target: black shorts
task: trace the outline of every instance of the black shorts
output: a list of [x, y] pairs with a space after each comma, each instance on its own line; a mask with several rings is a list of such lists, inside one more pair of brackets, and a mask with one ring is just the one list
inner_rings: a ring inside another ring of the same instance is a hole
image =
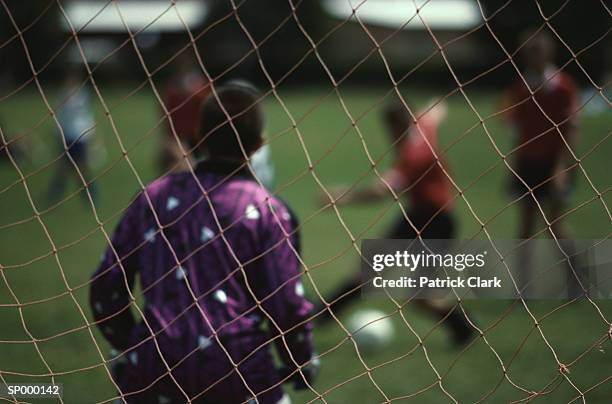
[[543, 199], [548, 199], [552, 197], [563, 199], [567, 199], [571, 194], [575, 180], [575, 170], [568, 171], [569, 179], [566, 187], [562, 190], [560, 194], [555, 192], [554, 185], [554, 174], [556, 163], [552, 162], [526, 161], [518, 161], [515, 170], [521, 180], [512, 174], [511, 191], [513, 197], [518, 197], [527, 193], [531, 189], [538, 200]]
[[[75, 141], [67, 141], [68, 150], [65, 156], [69, 164], [70, 162], [68, 158], [70, 156], [79, 166], [87, 162], [87, 142], [82, 140]], [[60, 142], [60, 147], [63, 152], [64, 150], [64, 145]]]
[[[451, 239], [455, 237], [455, 221], [452, 213], [445, 211], [438, 212], [413, 210], [406, 213], [415, 228], [420, 230], [420, 234], [423, 239]], [[391, 239], [416, 239], [418, 235], [414, 228], [408, 222], [402, 214], [392, 228], [387, 237]]]

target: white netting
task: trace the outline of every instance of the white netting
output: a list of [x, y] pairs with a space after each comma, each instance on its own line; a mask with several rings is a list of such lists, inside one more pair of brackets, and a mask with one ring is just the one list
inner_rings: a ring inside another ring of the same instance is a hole
[[[332, 322], [313, 328], [314, 341], [323, 370], [312, 383], [293, 360], [307, 389], [291, 395], [294, 402], [488, 401], [603, 402], [610, 397], [612, 370], [606, 349], [612, 334], [609, 301], [587, 298], [564, 301], [462, 301], [456, 294], [449, 305], [464, 316], [476, 339], [455, 351], [442, 340], [446, 317], [433, 320], [412, 310], [416, 302], [394, 299], [355, 302], [358, 307], [373, 305], [381, 309], [394, 325], [393, 341], [376, 352], [363, 352], [344, 313], [334, 313], [334, 305], [352, 292], [333, 297], [336, 286], [356, 272], [362, 238], [381, 237], [395, 214], [401, 215], [418, 236], [424, 230], [415, 225], [404, 197], [412, 190], [394, 188], [385, 174], [394, 150], [384, 135], [378, 111], [393, 99], [416, 121], [441, 104], [448, 104], [448, 119], [440, 128], [441, 145], [427, 144], [451, 186], [453, 202], [463, 238], [486, 238], [499, 256], [494, 239], [517, 238], [518, 206], [532, 200], [536, 217], [527, 238], [548, 237], [556, 239], [563, 256], [561, 222], [570, 222], [575, 238], [608, 239], [611, 217], [609, 206], [610, 104], [606, 74], [610, 11], [606, 3], [569, 1], [552, 5], [506, 1], [273, 1], [257, 4], [256, 0], [222, 2], [174, 1], [54, 1], [28, 9], [17, 2], [2, 0], [0, 126], [2, 161], [0, 168], [0, 275], [0, 377], [3, 383], [62, 382], [65, 402], [125, 402], [138, 391], [122, 391], [112, 377], [112, 366], [123, 355], [110, 351], [92, 319], [88, 302], [89, 278], [107, 245], [122, 262], [110, 241], [118, 219], [150, 181], [181, 168], [196, 177], [192, 146], [186, 146], [170, 117], [191, 100], [168, 106], [166, 79], [186, 55], [214, 98], [225, 80], [239, 78], [256, 82], [267, 119], [266, 145], [270, 146], [277, 176], [273, 194], [286, 200], [298, 213], [303, 252], [297, 255], [309, 299], [323, 309], [312, 313], [311, 320], [331, 314]], [[557, 179], [551, 176], [530, 187], [512, 161], [526, 144], [516, 142], [503, 122], [504, 116], [525, 102], [533, 102], [562, 141], [568, 163], [555, 176], [575, 175], [577, 183], [575, 195], [553, 216], [538, 195], [538, 188]], [[573, 114], [558, 122], [547, 114], [534, 94], [567, 72], [582, 90]], [[521, 50], [544, 32], [557, 50], [556, 63], [546, 80], [535, 87], [520, 59]], [[87, 89], [93, 117], [71, 141], [66, 134], [60, 111], [81, 89]], [[346, 193], [377, 181], [389, 195], [386, 201], [371, 206], [345, 207], [330, 185], [348, 182]], [[207, 389], [192, 397], [176, 381], [144, 313], [143, 290], [129, 288], [131, 310], [143, 321], [170, 378], [187, 401], [197, 400]], [[200, 187], [202, 199], [213, 212], [220, 238], [233, 255], [236, 274], [250, 262], [241, 262], [223, 233], [229, 228], [217, 216], [207, 191]], [[58, 78], [70, 63], [85, 72], [71, 93], [62, 95]], [[98, 145], [87, 165], [78, 163], [68, 148], [86, 137]], [[279, 339], [289, 351], [285, 336], [292, 330], [280, 328], [249, 286], [247, 291], [277, 334], [264, 345]], [[517, 80], [529, 89], [525, 98], [503, 104], [501, 86]], [[186, 259], [175, 252], [146, 192], [145, 199], [177, 269]], [[59, 176], [78, 181], [78, 186], [54, 199], [44, 194]], [[216, 332], [213, 336], [245, 385], [254, 402], [262, 392], [251, 389]], [[508, 178], [525, 186], [525, 192], [509, 197], [502, 191]], [[581, 137], [571, 143], [564, 135], [564, 125], [572, 121]], [[158, 168], [159, 148], [171, 150], [172, 162]], [[193, 303], [201, 298], [184, 282]], [[427, 108], [414, 108], [433, 97], [436, 101]]]

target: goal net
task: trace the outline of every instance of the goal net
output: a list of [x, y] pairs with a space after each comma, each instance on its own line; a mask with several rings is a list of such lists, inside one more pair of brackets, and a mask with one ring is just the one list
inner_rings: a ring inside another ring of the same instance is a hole
[[[480, 0], [235, 0], [225, 1], [165, 0], [51, 0], [34, 4], [0, 0], [0, 400], [14, 403], [48, 398], [61, 402], [212, 402], [244, 390], [239, 402], [532, 402], [606, 402], [612, 397], [610, 236], [610, 10], [607, 2]], [[260, 107], [264, 117], [263, 146], [252, 156], [240, 136], [241, 162], [210, 190], [204, 179], [213, 157], [203, 158], [202, 105], [220, 103], [225, 122], [238, 137], [242, 114], [228, 114], [221, 98], [229, 86], [253, 97], [243, 114]], [[216, 201], [215, 187], [226, 190], [237, 172], [251, 177], [266, 199], [243, 208], [236, 223], [227, 222]], [[397, 260], [404, 247], [389, 239], [414, 240], [410, 259], [432, 259], [444, 279], [471, 279], [468, 288], [449, 281], [432, 288], [444, 296], [425, 294], [433, 278], [420, 280], [426, 265]], [[296, 272], [263, 296], [262, 286], [250, 281], [249, 267], [270, 262], [273, 278], [295, 264]], [[305, 317], [281, 321], [271, 302], [281, 302], [290, 285], [292, 298], [310, 300]], [[179, 196], [153, 194], [152, 181], [160, 189], [178, 177], [197, 203], [186, 207]], [[171, 234], [173, 226], [197, 227], [198, 208], [213, 220], [199, 229], [195, 245]], [[269, 234], [261, 226], [247, 234], [240, 223], [263, 221], [266, 211], [281, 240], [266, 250]], [[228, 276], [212, 275], [218, 267], [196, 267], [205, 254], [227, 257]], [[140, 225], [139, 219], [153, 224], [138, 240], [118, 235]], [[23, 385], [61, 386], [61, 395], [42, 390], [10, 390]], [[474, 270], [482, 251], [493, 264], [470, 278]], [[227, 362], [221, 368], [206, 365], [207, 349]], [[163, 254], [172, 262], [152, 278], [152, 266]], [[122, 284], [105, 287], [106, 274], [119, 273]], [[152, 375], [139, 361], [148, 345]], [[198, 388], [198, 376], [180, 371], [187, 366], [210, 381]], [[92, 296], [111, 301], [125, 299], [110, 310]], [[258, 242], [254, 254], [243, 261], [243, 250]], [[203, 336], [192, 330], [198, 323], [211, 332]], [[279, 370], [262, 369], [261, 356]], [[132, 369], [127, 383], [121, 369]]]

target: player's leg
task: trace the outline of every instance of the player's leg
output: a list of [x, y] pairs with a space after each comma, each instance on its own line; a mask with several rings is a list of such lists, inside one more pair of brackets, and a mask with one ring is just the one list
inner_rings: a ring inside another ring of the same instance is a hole
[[[86, 183], [83, 183], [74, 166], [68, 161], [67, 161], [70, 171], [75, 178], [79, 186], [86, 187], [95, 204], [98, 198], [97, 185], [94, 180], [90, 182], [91, 177], [90, 174], [90, 145], [86, 137], [81, 139], [70, 145], [68, 152], [79, 169]], [[79, 193], [82, 200], [88, 203], [87, 193], [84, 190]]]
[[[451, 333], [453, 342], [457, 345], [462, 345], [469, 341], [474, 334], [474, 329], [468, 322], [463, 313], [461, 308], [449, 301], [442, 299], [416, 299], [415, 304], [422, 310], [443, 322], [444, 326], [448, 328]], [[423, 212], [413, 213], [414, 222], [416, 227], [421, 229], [421, 237], [424, 239], [449, 240], [449, 244], [442, 248], [450, 248], [450, 241], [456, 236], [456, 228], [454, 216], [449, 212], [441, 211], [439, 212]]]
[[551, 230], [554, 234], [555, 238], [560, 239], [565, 239], [569, 240], [571, 237], [571, 232], [567, 223], [563, 218], [565, 212], [575, 187], [576, 175], [576, 168], [562, 174], [557, 172], [556, 176], [561, 176], [561, 181], [554, 181], [551, 183], [550, 196], [548, 205], [549, 209], [549, 219], [551, 222]]
[[527, 195], [520, 201], [519, 206], [519, 239], [528, 239], [532, 237], [534, 232], [535, 224], [538, 218], [538, 208], [535, 202], [532, 200], [530, 195]]
[[337, 287], [334, 291], [331, 297], [327, 299], [329, 307], [321, 305], [315, 308], [315, 312], [317, 315], [316, 321], [323, 323], [328, 322], [333, 318], [332, 313], [337, 316], [341, 312], [356, 301], [359, 297], [362, 284], [361, 278], [351, 275], [351, 277]]
[[[429, 212], [413, 211], [408, 214], [412, 224], [407, 221], [405, 217], [400, 216], [386, 238], [395, 239], [415, 239], [420, 234], [423, 239], [438, 239], [451, 240], [455, 235], [455, 224], [453, 216], [448, 212]], [[445, 325], [451, 332], [453, 340], [457, 345], [461, 345], [470, 340], [474, 333], [473, 327], [469, 324], [461, 311], [449, 302], [444, 300], [416, 299], [416, 305], [436, 318], [443, 320]], [[358, 274], [340, 285], [329, 300], [329, 309], [319, 308], [316, 313], [322, 312], [318, 319], [322, 321], [328, 321], [332, 318], [330, 311], [337, 315], [352, 303], [359, 298], [362, 281]], [[419, 229], [419, 234], [415, 229]]]
[[[321, 305], [314, 310], [318, 314], [317, 321], [322, 322], [326, 322], [332, 319], [331, 312], [336, 315], [343, 311], [360, 297], [361, 287], [364, 281], [360, 278], [360, 271], [356, 271], [352, 276], [338, 286], [334, 291], [331, 297], [327, 299], [330, 308]], [[391, 230], [387, 233], [386, 238], [393, 239], [409, 239], [416, 238], [417, 234], [403, 216], [399, 216], [396, 220]]]
[[70, 176], [70, 162], [67, 156], [67, 153], [61, 145], [61, 151], [62, 155], [56, 164], [56, 168], [53, 172], [52, 176], [46, 191], [46, 198], [48, 203], [51, 204], [58, 202], [60, 198], [64, 195], [67, 185], [67, 180]]
[[[420, 234], [423, 239], [438, 239], [451, 240], [455, 235], [455, 224], [453, 216], [448, 212], [429, 212], [413, 211], [408, 214], [412, 224], [407, 221], [405, 217], [400, 216], [386, 238], [393, 239], [415, 239]], [[459, 308], [444, 300], [416, 299], [415, 304], [421, 309], [438, 319], [443, 320], [445, 325], [451, 332], [453, 340], [457, 345], [461, 345], [468, 341], [474, 335], [474, 330], [468, 322]], [[355, 301], [360, 295], [360, 290], [363, 281], [356, 275], [339, 286], [329, 300], [330, 304], [329, 309], [336, 315]], [[320, 319], [325, 320], [331, 319], [330, 312], [326, 310]], [[414, 229], [419, 229], [419, 233]]]
[[[518, 194], [523, 196], [519, 203], [519, 238], [525, 240], [533, 238], [537, 229], [536, 224], [541, 215], [540, 208], [542, 208], [550, 225], [551, 237], [557, 239], [564, 253], [571, 257], [567, 264], [567, 270], [568, 290], [571, 296], [576, 296], [582, 292], [576, 275], [574, 275], [575, 268], [579, 267], [580, 263], [573, 258], [576, 250], [566, 223], [562, 218], [573, 188], [574, 177], [571, 173], [562, 177], [563, 181], [559, 181], [559, 173], [555, 173], [556, 161], [544, 161], [542, 162], [519, 162], [517, 173], [522, 180], [515, 179], [515, 187]], [[525, 243], [519, 253], [518, 272], [518, 282], [522, 291], [528, 295], [532, 271], [531, 267], [533, 251], [530, 243]], [[561, 252], [562, 258], [566, 257]]]
[[[520, 197], [518, 204], [518, 238], [522, 240], [527, 240], [533, 237], [536, 229], [536, 224], [541, 216], [538, 205], [543, 206], [546, 200], [549, 200], [550, 184], [547, 180], [550, 176], [552, 171], [551, 165], [540, 163], [524, 161], [518, 161], [516, 172], [518, 176], [512, 175], [512, 189], [514, 197]], [[527, 293], [529, 285], [531, 282], [531, 265], [533, 252], [531, 243], [525, 243], [518, 253], [518, 270], [516, 274], [516, 278], [517, 284], [522, 293]]]
[[566, 211], [569, 199], [574, 188], [575, 172], [571, 172], [570, 175], [565, 176], [565, 181], [552, 188], [551, 193], [551, 197], [547, 204], [548, 208], [547, 215], [551, 224], [550, 225], [551, 236], [555, 238], [562, 250], [560, 253], [562, 259], [568, 257], [566, 263], [566, 277], [568, 296], [570, 298], [576, 298], [582, 296], [584, 292], [583, 289], [589, 288], [589, 279], [588, 258], [582, 254], [577, 254], [578, 250], [574, 241], [568, 224], [563, 217]]
[[[531, 238], [534, 234], [535, 224], [539, 216], [538, 208], [531, 195], [526, 195], [519, 203], [519, 239], [524, 240]], [[526, 243], [519, 251], [518, 258], [518, 271], [516, 275], [517, 279], [516, 280], [521, 291], [525, 292], [531, 281], [531, 273], [530, 264], [531, 266], [533, 252], [530, 244]]]
[[[337, 315], [355, 302], [360, 297], [361, 289], [364, 281], [360, 278], [360, 271], [356, 271], [351, 277], [337, 287], [332, 295], [328, 300], [329, 304], [329, 308], [323, 314], [318, 317], [318, 320], [326, 321], [331, 320], [331, 312]], [[387, 233], [386, 238], [393, 239], [412, 239], [417, 237], [417, 233], [406, 220], [403, 216], [399, 216], [396, 220], [391, 230]], [[317, 313], [326, 308], [316, 310]]]

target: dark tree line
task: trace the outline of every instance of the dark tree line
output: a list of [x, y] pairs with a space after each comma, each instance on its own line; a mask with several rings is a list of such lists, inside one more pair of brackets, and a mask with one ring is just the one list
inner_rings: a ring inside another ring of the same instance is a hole
[[[305, 30], [314, 41], [319, 40], [334, 23], [324, 14], [318, 0], [256, 0], [236, 1], [240, 6], [236, 12], [229, 0], [208, 0], [210, 14], [203, 27], [198, 27], [195, 33], [206, 31], [197, 41], [198, 50], [211, 73], [217, 75], [227, 70], [248, 54], [243, 61], [226, 73], [225, 77], [245, 77], [261, 83], [267, 82], [259, 65], [262, 61], [274, 81], [284, 76], [312, 48], [301, 29]], [[519, 45], [519, 35], [524, 29], [542, 26], [544, 20], [540, 13], [550, 17], [550, 24], [574, 52], [580, 52], [579, 61], [595, 80], [601, 79], [611, 67], [610, 39], [608, 34], [610, 16], [600, 0], [571, 0], [567, 2], [516, 0], [479, 0], [489, 18], [488, 25], [509, 52], [513, 52]], [[0, 89], [3, 82], [27, 80], [32, 77], [20, 39], [9, 15], [13, 18], [23, 35], [36, 68], [41, 69], [71, 36], [61, 28], [61, 14], [56, 2], [6, 0], [6, 8], [0, 6]], [[502, 60], [506, 57], [487, 29], [483, 28], [473, 35], [480, 43], [482, 57], [475, 61], [479, 69]], [[159, 48], [149, 50], [145, 55], [153, 66], [160, 65], [182, 45], [188, 43], [187, 35], [163, 34]], [[301, 79], [305, 78], [327, 80], [317, 59], [311, 53], [289, 79]], [[138, 61], [131, 47], [125, 47], [120, 59], [127, 74], [143, 75]], [[507, 64], [483, 80], [483, 83], [505, 81], [515, 74]], [[43, 71], [43, 77], [52, 79], [62, 65], [62, 56]], [[557, 62], [561, 64], [570, 59], [572, 54], [557, 40]], [[587, 79], [574, 62], [568, 69], [582, 83]], [[243, 29], [247, 30], [256, 43], [265, 42], [253, 53], [253, 46]], [[118, 44], [128, 36], [120, 35], [114, 38]], [[292, 3], [295, 7], [295, 15], [291, 15]], [[333, 65], [333, 54], [328, 61]]]

